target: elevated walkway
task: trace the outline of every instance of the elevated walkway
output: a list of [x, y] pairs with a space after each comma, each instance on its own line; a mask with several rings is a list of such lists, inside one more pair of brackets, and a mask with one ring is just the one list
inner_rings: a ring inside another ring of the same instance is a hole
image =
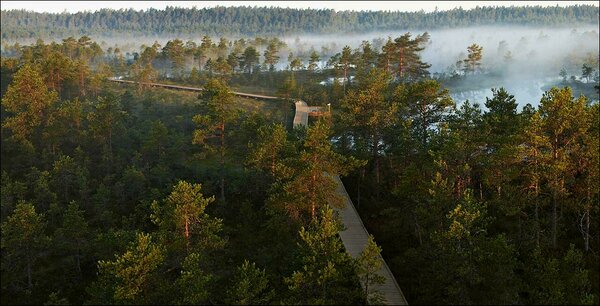
[[[348, 253], [354, 258], [358, 257], [367, 244], [368, 240], [368, 233], [345, 188], [339, 176], [335, 175], [333, 178], [337, 183], [336, 192], [342, 197], [345, 204], [343, 209], [337, 209], [345, 228], [340, 234], [343, 243]], [[380, 285], [376, 285], [375, 289], [382, 293], [385, 300], [384, 303], [388, 305], [408, 305], [404, 296], [391, 271], [381, 256], [379, 256], [383, 264], [378, 274], [385, 278], [385, 282]], [[309, 106], [303, 101], [295, 101], [296, 110], [293, 125], [295, 127], [302, 125], [307, 126], [308, 122], [309, 113], [314, 112], [324, 112], [322, 107]], [[204, 90], [201, 88], [155, 83], [144, 83], [144, 85], [172, 89], [198, 92]], [[281, 99], [277, 97], [237, 92], [232, 92], [234, 95], [251, 98], [260, 99]], [[137, 82], [109, 78], [108, 80], [116, 83], [137, 84]]]
[[[345, 204], [343, 208], [339, 209], [335, 209], [339, 214], [346, 229], [340, 232], [341, 239], [347, 251], [353, 258], [357, 258], [367, 245], [369, 235], [344, 186], [343, 183], [338, 175], [331, 176], [337, 183], [336, 191], [342, 198]], [[385, 278], [384, 284], [374, 286], [377, 291], [381, 292], [384, 298], [384, 303], [388, 305], [408, 305], [408, 304], [396, 280], [384, 259], [379, 255], [383, 267], [377, 273]], [[295, 101], [296, 111], [294, 119], [294, 127], [302, 125], [308, 126], [308, 113], [313, 110], [320, 111], [315, 107], [309, 107], [304, 101]]]

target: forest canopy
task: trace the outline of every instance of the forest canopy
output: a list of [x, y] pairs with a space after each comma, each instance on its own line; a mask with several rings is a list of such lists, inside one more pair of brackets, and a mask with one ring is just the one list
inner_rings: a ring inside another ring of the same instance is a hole
[[[599, 172], [600, 84], [597, 29], [588, 25], [580, 32], [569, 9], [548, 8], [541, 11], [559, 10], [566, 22], [557, 35], [529, 27], [522, 37], [514, 29], [479, 31], [482, 27], [456, 30], [466, 36], [437, 35], [428, 29], [375, 38], [339, 46], [331, 41], [317, 49], [298, 39], [287, 43], [289, 36], [230, 38], [226, 31], [176, 36], [151, 43], [125, 37], [129, 45], [111, 45], [86, 35], [59, 36], [54, 40], [3, 42], [0, 54], [0, 304], [133, 304], [184, 305], [213, 304], [294, 305], [321, 304], [361, 305], [391, 302], [378, 285], [394, 278], [409, 304], [551, 304], [600, 304]], [[142, 32], [141, 26], [170, 33], [188, 20], [173, 13], [194, 11], [171, 8], [165, 11], [105, 11], [87, 14], [90, 23], [104, 23], [106, 35], [120, 36], [106, 27], [117, 18], [93, 19], [94, 14], [174, 14], [147, 24], [141, 16], [122, 37]], [[352, 251], [343, 235], [362, 229], [365, 238], [360, 253]], [[59, 28], [87, 31], [71, 14], [45, 14], [66, 22]], [[510, 84], [519, 83], [534, 89], [533, 98], [520, 98]], [[454, 64], [443, 71], [428, 53]], [[245, 23], [269, 23], [272, 19], [254, 19], [239, 13]], [[315, 20], [322, 31], [346, 31]], [[442, 52], [435, 44], [462, 50], [460, 54]], [[350, 220], [340, 209], [354, 210], [359, 219]], [[214, 24], [232, 25], [234, 20], [215, 19]], [[344, 24], [359, 24], [360, 19], [342, 19]], [[536, 14], [519, 19], [536, 23]], [[300, 32], [309, 19], [297, 21]], [[254, 14], [262, 9], [238, 8]], [[48, 33], [36, 28], [26, 33]], [[389, 268], [389, 278], [378, 272]], [[482, 99], [470, 94], [483, 91]], [[289, 18], [279, 28], [295, 22]]]

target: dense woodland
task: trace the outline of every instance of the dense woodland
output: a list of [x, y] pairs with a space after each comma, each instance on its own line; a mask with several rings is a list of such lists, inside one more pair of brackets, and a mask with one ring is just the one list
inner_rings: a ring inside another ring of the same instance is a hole
[[[379, 293], [360, 286], [360, 280], [375, 283], [382, 281], [371, 274], [381, 264], [375, 258], [381, 251], [410, 304], [599, 304], [599, 113], [597, 64], [580, 63], [581, 72], [571, 78], [565, 71], [563, 82], [520, 110], [511, 92], [496, 87], [483, 104], [453, 100], [448, 89], [432, 77], [420, 55], [427, 46], [429, 34], [406, 34], [388, 39], [380, 48], [365, 42], [358, 48], [343, 47], [328, 58], [315, 50], [307, 60], [291, 54], [286, 58], [280, 57], [281, 40], [269, 39], [258, 49], [254, 44], [204, 38], [200, 44], [174, 39], [163, 45], [143, 46], [129, 58], [117, 48], [104, 49], [87, 36], [65, 38], [60, 42], [11, 45], [1, 58], [1, 231], [1, 304], [357, 304], [381, 302]], [[357, 260], [346, 254], [337, 232], [343, 227], [332, 208], [340, 205], [332, 178], [324, 173], [339, 173], [373, 239]], [[331, 105], [331, 112], [311, 119], [308, 128], [291, 128], [296, 98], [313, 105]], [[482, 77], [482, 48], [474, 41], [459, 64], [454, 78]], [[202, 94], [148, 87], [149, 81], [202, 86]], [[281, 96], [277, 101], [250, 100], [231, 95], [231, 89]], [[114, 76], [141, 82], [137, 85], [120, 85], [106, 80]], [[596, 97], [574, 96], [571, 86], [582, 87]], [[165, 14], [158, 10], [141, 14]], [[186, 10], [168, 9], [169, 14]]]
[[427, 30], [468, 26], [489, 25], [523, 25], [572, 26], [584, 24], [599, 25], [598, 7], [591, 5], [577, 5], [566, 7], [546, 7], [536, 6], [514, 7], [491, 7], [485, 6], [467, 10], [461, 8], [445, 11], [425, 12], [371, 11], [337, 11], [329, 9], [297, 9], [268, 7], [222, 7], [195, 9], [168, 7], [164, 10], [149, 9], [145, 11], [104, 9], [93, 12], [64, 13], [58, 14], [29, 12], [22, 10], [2, 11], [0, 16], [2, 21], [1, 39], [14, 41], [25, 38], [60, 39], [70, 36], [137, 37], [141, 35], [160, 35], [183, 36], [197, 33], [232, 36], [241, 35], [271, 35], [353, 33], [392, 30]]

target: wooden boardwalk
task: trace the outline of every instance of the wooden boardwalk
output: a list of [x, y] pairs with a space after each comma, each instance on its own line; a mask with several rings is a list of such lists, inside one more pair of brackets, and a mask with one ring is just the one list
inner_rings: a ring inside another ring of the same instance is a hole
[[[191, 91], [195, 92], [199, 92], [203, 91], [203, 88], [166, 84], [148, 82], [140, 84], [145, 85], [152, 87], [158, 87], [177, 90]], [[273, 100], [277, 100], [282, 99], [279, 97], [262, 95], [239, 92], [232, 91], [232, 95], [233, 94], [237, 96], [256, 99]], [[132, 81], [126, 80], [122, 80], [112, 77], [114, 78], [108, 78], [109, 81], [118, 83], [129, 84], [138, 84], [139, 82]]]
[[[345, 204], [343, 208], [337, 210], [345, 227], [345, 229], [339, 233], [347, 252], [356, 259], [367, 245], [369, 235], [344, 186], [343, 183], [338, 175], [331, 175], [337, 184], [336, 191], [342, 198]], [[408, 304], [394, 276], [384, 260], [380, 255], [380, 259], [383, 264], [378, 274], [384, 277], [385, 281], [383, 284], [374, 286], [376, 290], [382, 293], [385, 300], [384, 303], [388, 305], [408, 305]], [[294, 119], [294, 128], [301, 125], [308, 126], [308, 112], [321, 109], [317, 107], [310, 107], [303, 101], [296, 101], [296, 113]]]
[[[339, 176], [334, 175], [333, 178], [337, 183], [336, 191], [343, 199], [345, 203], [344, 208], [337, 209], [345, 228], [340, 234], [343, 243], [348, 253], [354, 258], [358, 257], [367, 244], [368, 238], [368, 233], [345, 188]], [[383, 264], [378, 274], [382, 275], [386, 279], [384, 284], [375, 286], [375, 289], [382, 293], [385, 300], [384, 303], [388, 305], [408, 305], [404, 296], [391, 271], [381, 256], [379, 257]], [[308, 106], [304, 101], [295, 101], [296, 110], [293, 123], [294, 128], [303, 125], [307, 127], [308, 123], [309, 112], [323, 112], [323, 107]], [[142, 83], [145, 85], [170, 89], [190, 91], [198, 92], [204, 90], [201, 88], [155, 83]], [[277, 97], [237, 92], [232, 92], [234, 95], [248, 98], [274, 100], [282, 98]], [[107, 79], [113, 82], [129, 84], [137, 84], [137, 82], [124, 80], [114, 78]]]

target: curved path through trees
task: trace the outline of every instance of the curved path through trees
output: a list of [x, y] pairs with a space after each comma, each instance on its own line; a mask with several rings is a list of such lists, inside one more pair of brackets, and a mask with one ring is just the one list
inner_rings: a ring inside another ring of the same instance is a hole
[[[358, 257], [367, 244], [369, 235], [345, 188], [339, 176], [334, 174], [332, 177], [337, 183], [336, 191], [342, 198], [345, 204], [343, 208], [337, 210], [341, 218], [345, 228], [340, 234], [343, 243], [348, 253], [354, 258]], [[396, 280], [388, 266], [380, 254], [380, 259], [383, 264], [378, 274], [385, 278], [385, 282], [380, 285], [374, 285], [375, 289], [382, 293], [385, 300], [384, 303], [390, 305], [408, 305], [406, 300]], [[293, 122], [293, 127], [304, 126], [308, 126], [308, 118], [310, 112], [321, 112], [323, 107], [308, 106], [306, 102], [298, 100], [295, 103], [296, 110]], [[198, 92], [203, 90], [202, 88], [156, 83], [142, 83], [142, 85], [172, 89]], [[277, 97], [237, 92], [232, 92], [234, 95], [249, 98], [273, 100], [283, 98]], [[128, 84], [138, 84], [138, 82], [125, 80], [121, 80], [116, 78], [108, 78], [109, 81]]]

